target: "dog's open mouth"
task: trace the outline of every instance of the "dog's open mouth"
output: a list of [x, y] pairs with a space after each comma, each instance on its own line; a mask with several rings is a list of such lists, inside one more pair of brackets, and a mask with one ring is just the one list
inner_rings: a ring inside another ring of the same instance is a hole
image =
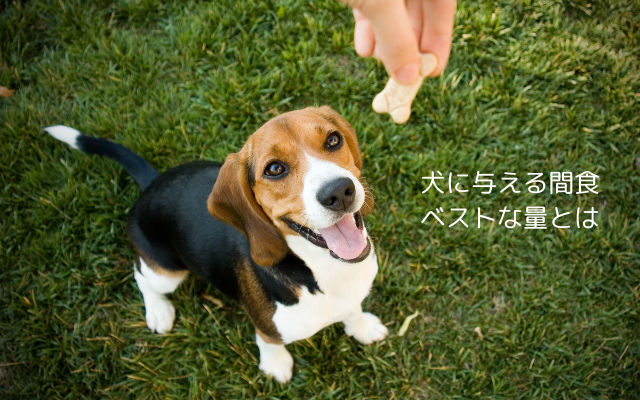
[[363, 222], [360, 213], [357, 212], [353, 214], [346, 214], [342, 219], [332, 226], [323, 229], [319, 229], [319, 234], [310, 229], [295, 222], [287, 218], [284, 220], [290, 228], [298, 233], [316, 246], [329, 249], [332, 256], [345, 262], [356, 263], [365, 259], [369, 254], [371, 249], [371, 245], [368, 238], [365, 238], [363, 232]]

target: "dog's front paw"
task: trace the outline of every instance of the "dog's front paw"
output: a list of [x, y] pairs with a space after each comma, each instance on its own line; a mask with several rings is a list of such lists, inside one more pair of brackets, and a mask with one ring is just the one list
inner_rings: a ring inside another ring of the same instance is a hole
[[350, 336], [352, 336], [362, 344], [369, 344], [384, 339], [388, 334], [388, 329], [383, 325], [378, 317], [370, 313], [366, 312], [361, 314], [360, 318], [354, 321], [353, 320], [345, 321], [345, 333]]
[[289, 352], [283, 346], [277, 351], [269, 352], [268, 355], [261, 354], [259, 368], [262, 371], [266, 374], [272, 377], [277, 381], [281, 383], [286, 383], [290, 381], [292, 376], [293, 363], [293, 359]]
[[146, 319], [147, 326], [152, 332], [156, 332], [160, 334], [164, 334], [172, 329], [173, 324], [175, 317], [175, 309], [171, 302], [163, 296], [156, 296], [151, 299], [145, 299]]

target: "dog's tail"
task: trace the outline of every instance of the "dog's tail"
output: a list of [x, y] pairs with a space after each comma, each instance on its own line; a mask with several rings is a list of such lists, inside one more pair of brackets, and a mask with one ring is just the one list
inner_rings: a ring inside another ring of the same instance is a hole
[[123, 146], [113, 142], [104, 139], [88, 136], [75, 129], [62, 125], [58, 125], [44, 128], [45, 131], [55, 138], [66, 143], [73, 148], [88, 153], [107, 157], [120, 163], [134, 179], [142, 191], [160, 174], [150, 164], [137, 154]]

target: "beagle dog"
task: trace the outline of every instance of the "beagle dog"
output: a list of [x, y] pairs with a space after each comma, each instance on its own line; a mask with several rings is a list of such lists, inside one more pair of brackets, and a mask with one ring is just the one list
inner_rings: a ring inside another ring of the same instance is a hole
[[176, 310], [164, 294], [173, 292], [189, 273], [197, 275], [240, 303], [254, 325], [260, 356], [259, 369], [284, 384], [292, 377], [293, 360], [284, 344], [308, 338], [323, 328], [342, 321], [347, 334], [366, 345], [387, 337], [388, 330], [375, 315], [361, 311], [361, 303], [369, 292], [378, 269], [376, 255], [364, 224], [364, 218], [373, 208], [373, 198], [361, 175], [362, 165], [355, 130], [337, 113], [326, 106], [285, 113], [267, 122], [254, 133], [238, 153], [229, 154], [223, 164], [209, 161], [195, 161], [172, 168], [160, 174], [137, 154], [113, 142], [88, 136], [66, 125], [44, 128], [49, 134], [76, 149], [110, 158], [122, 164], [140, 186], [141, 194], [128, 215], [127, 235], [135, 250], [134, 276], [144, 300], [147, 327], [162, 334], [172, 329]]

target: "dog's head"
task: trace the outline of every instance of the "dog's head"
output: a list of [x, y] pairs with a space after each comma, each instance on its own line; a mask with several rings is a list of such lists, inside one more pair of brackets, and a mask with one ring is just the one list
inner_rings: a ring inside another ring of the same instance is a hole
[[238, 153], [229, 154], [221, 170], [208, 202], [209, 212], [218, 219], [236, 228], [248, 238], [252, 257], [257, 264], [264, 266], [272, 265], [283, 259], [288, 251], [285, 235], [299, 235], [315, 245], [326, 249], [333, 257], [349, 262], [361, 261], [370, 252], [370, 244], [363, 229], [362, 218], [373, 210], [373, 198], [361, 176], [362, 164], [355, 132], [349, 123], [336, 112], [325, 106], [286, 113], [272, 119], [255, 132]]

